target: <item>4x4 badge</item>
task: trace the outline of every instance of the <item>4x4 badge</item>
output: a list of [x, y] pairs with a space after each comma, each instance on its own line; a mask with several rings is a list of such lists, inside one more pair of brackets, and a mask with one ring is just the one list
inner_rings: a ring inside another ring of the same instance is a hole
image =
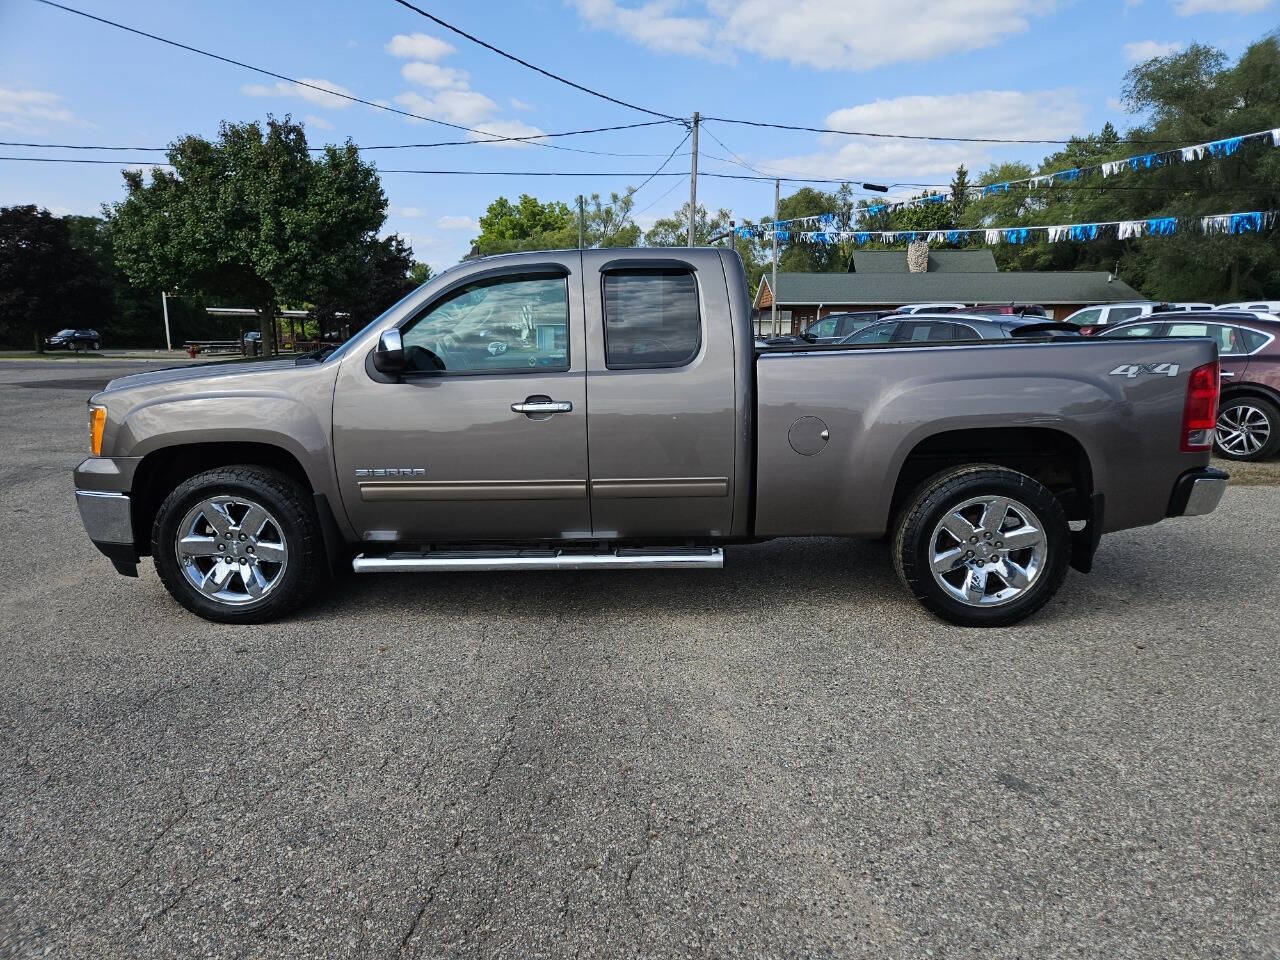
[[1171, 377], [1177, 376], [1180, 365], [1164, 362], [1148, 364], [1123, 364], [1110, 371], [1110, 375], [1134, 378], [1140, 375], [1163, 375]]

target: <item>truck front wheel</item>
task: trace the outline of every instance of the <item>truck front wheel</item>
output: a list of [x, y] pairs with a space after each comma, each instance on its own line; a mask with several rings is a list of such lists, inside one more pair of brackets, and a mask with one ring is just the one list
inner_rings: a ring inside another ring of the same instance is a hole
[[1016, 623], [1040, 609], [1059, 590], [1068, 569], [1071, 533], [1061, 504], [1051, 491], [1024, 473], [993, 465], [970, 465], [945, 471], [923, 484], [900, 515], [893, 540], [893, 558], [898, 575], [909, 591], [926, 607], [945, 620], [964, 626], [1003, 626]]
[[187, 609], [211, 621], [234, 623], [263, 622], [284, 615], [310, 598], [322, 574], [324, 550], [320, 529], [308, 491], [294, 479], [277, 471], [252, 464], [208, 470], [181, 483], [160, 505], [152, 530], [152, 554], [158, 575], [172, 596]]

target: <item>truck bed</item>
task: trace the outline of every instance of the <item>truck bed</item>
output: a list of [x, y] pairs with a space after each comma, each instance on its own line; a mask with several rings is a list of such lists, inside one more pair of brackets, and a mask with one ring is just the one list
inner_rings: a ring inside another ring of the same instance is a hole
[[762, 536], [830, 534], [866, 537], [884, 534], [896, 496], [921, 461], [942, 460], [957, 451], [1034, 460], [1040, 450], [1077, 451], [1085, 474], [1069, 478], [1083, 502], [1092, 490], [1106, 490], [1106, 504], [1098, 504], [1100, 533], [1152, 523], [1166, 516], [1167, 501], [1151, 491], [1168, 491], [1185, 471], [1208, 464], [1208, 451], [1182, 452], [1180, 434], [1188, 377], [1193, 368], [1216, 361], [1216, 347], [1209, 340], [1165, 339], [1136, 341], [1085, 339], [815, 347], [792, 345], [759, 349], [756, 360], [757, 391], [755, 533]]

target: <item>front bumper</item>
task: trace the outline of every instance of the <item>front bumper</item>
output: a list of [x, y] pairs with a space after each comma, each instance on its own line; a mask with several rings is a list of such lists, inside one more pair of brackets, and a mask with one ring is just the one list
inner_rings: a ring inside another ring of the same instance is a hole
[[1210, 467], [1205, 467], [1185, 472], [1175, 483], [1166, 516], [1194, 516], [1207, 514], [1213, 512], [1221, 500], [1226, 488], [1229, 476], [1226, 472]]
[[76, 489], [77, 506], [88, 536], [97, 548], [111, 561], [117, 572], [130, 576], [137, 576], [138, 555], [133, 532], [132, 503], [130, 495], [120, 492]]

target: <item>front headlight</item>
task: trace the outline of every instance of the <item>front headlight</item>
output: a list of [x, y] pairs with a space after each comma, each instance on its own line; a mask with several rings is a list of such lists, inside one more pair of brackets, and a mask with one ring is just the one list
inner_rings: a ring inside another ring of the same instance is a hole
[[106, 416], [105, 407], [90, 404], [89, 411], [90, 445], [91, 455], [96, 457], [101, 455], [102, 442]]

